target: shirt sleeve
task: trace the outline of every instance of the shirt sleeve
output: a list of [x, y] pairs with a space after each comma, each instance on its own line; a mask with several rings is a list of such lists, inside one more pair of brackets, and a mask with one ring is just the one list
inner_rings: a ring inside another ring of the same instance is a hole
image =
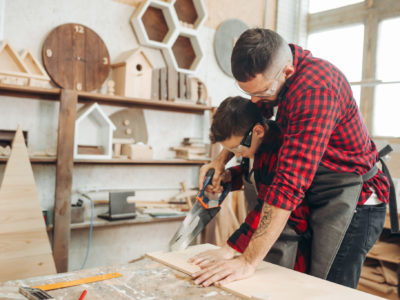
[[243, 168], [242, 165], [238, 165], [228, 168], [229, 172], [230, 171], [232, 179], [231, 182], [232, 186], [231, 187], [231, 191], [233, 191], [241, 189], [243, 185], [242, 176], [243, 172]]
[[307, 90], [292, 97], [292, 101], [286, 99], [287, 103], [285, 108], [287, 120], [287, 124], [284, 131], [283, 143], [278, 156], [277, 167], [276, 173], [271, 185], [268, 186], [263, 199], [265, 202], [277, 207], [288, 210], [294, 210], [304, 197], [305, 193], [311, 184], [320, 161], [325, 151], [333, 131], [340, 117], [340, 106], [336, 98], [332, 96], [329, 89], [315, 89], [311, 90]]

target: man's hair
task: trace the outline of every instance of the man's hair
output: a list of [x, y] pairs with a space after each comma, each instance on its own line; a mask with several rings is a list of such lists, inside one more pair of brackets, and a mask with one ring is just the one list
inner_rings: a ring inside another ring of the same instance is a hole
[[277, 33], [269, 29], [256, 28], [246, 30], [238, 39], [233, 49], [231, 59], [231, 67], [233, 75], [238, 82], [246, 82], [252, 79], [259, 73], [264, 73], [267, 69], [276, 72], [287, 62], [292, 62], [292, 56], [290, 48], [285, 40]]
[[263, 123], [263, 118], [259, 108], [248, 99], [239, 96], [227, 98], [221, 103], [213, 117], [210, 133], [210, 139], [212, 143], [221, 142], [233, 136], [244, 136], [257, 122]]

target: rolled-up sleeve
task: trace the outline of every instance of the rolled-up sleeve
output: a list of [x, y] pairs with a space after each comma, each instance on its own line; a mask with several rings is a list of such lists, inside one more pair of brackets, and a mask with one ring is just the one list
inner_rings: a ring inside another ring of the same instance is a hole
[[331, 135], [340, 116], [340, 107], [335, 98], [328, 89], [317, 89], [313, 90], [307, 90], [293, 97], [294, 100], [289, 102], [286, 108], [287, 112], [287, 125], [284, 131], [283, 145], [280, 150], [278, 158], [276, 174], [272, 183], [263, 194], [265, 202], [277, 207], [288, 210], [294, 210], [302, 200], [314, 177], [316, 170], [325, 151]]

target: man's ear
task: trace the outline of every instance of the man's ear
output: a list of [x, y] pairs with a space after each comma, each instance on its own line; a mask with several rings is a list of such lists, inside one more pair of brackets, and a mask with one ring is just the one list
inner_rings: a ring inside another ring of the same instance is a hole
[[291, 63], [290, 65], [286, 66], [283, 72], [285, 76], [285, 79], [287, 79], [291, 77], [294, 73], [294, 67]]
[[253, 129], [253, 133], [255, 136], [259, 138], [263, 138], [265, 133], [265, 128], [260, 124], [256, 124]]

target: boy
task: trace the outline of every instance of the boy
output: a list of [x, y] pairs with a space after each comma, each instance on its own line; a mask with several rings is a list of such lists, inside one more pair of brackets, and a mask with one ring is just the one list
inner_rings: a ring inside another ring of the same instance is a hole
[[[272, 180], [276, 166], [277, 157], [282, 141], [282, 134], [274, 121], [265, 121], [256, 105], [247, 99], [240, 97], [231, 97], [224, 100], [218, 108], [213, 118], [210, 137], [212, 143], [218, 142], [226, 149], [243, 158], [241, 164], [227, 169], [223, 176], [223, 181], [231, 181], [233, 190], [238, 190], [245, 186], [245, 193], [249, 211], [245, 221], [233, 234], [228, 240], [228, 244], [231, 248], [225, 246], [220, 249], [203, 252], [190, 260], [204, 268], [215, 259], [230, 259], [235, 255], [236, 251], [243, 252], [247, 246], [260, 221], [260, 214], [264, 203], [263, 196], [265, 190]], [[293, 211], [283, 232], [265, 259], [270, 262], [303, 272], [307, 272], [307, 260], [306, 256], [307, 238], [306, 240], [308, 207], [302, 204]]]

